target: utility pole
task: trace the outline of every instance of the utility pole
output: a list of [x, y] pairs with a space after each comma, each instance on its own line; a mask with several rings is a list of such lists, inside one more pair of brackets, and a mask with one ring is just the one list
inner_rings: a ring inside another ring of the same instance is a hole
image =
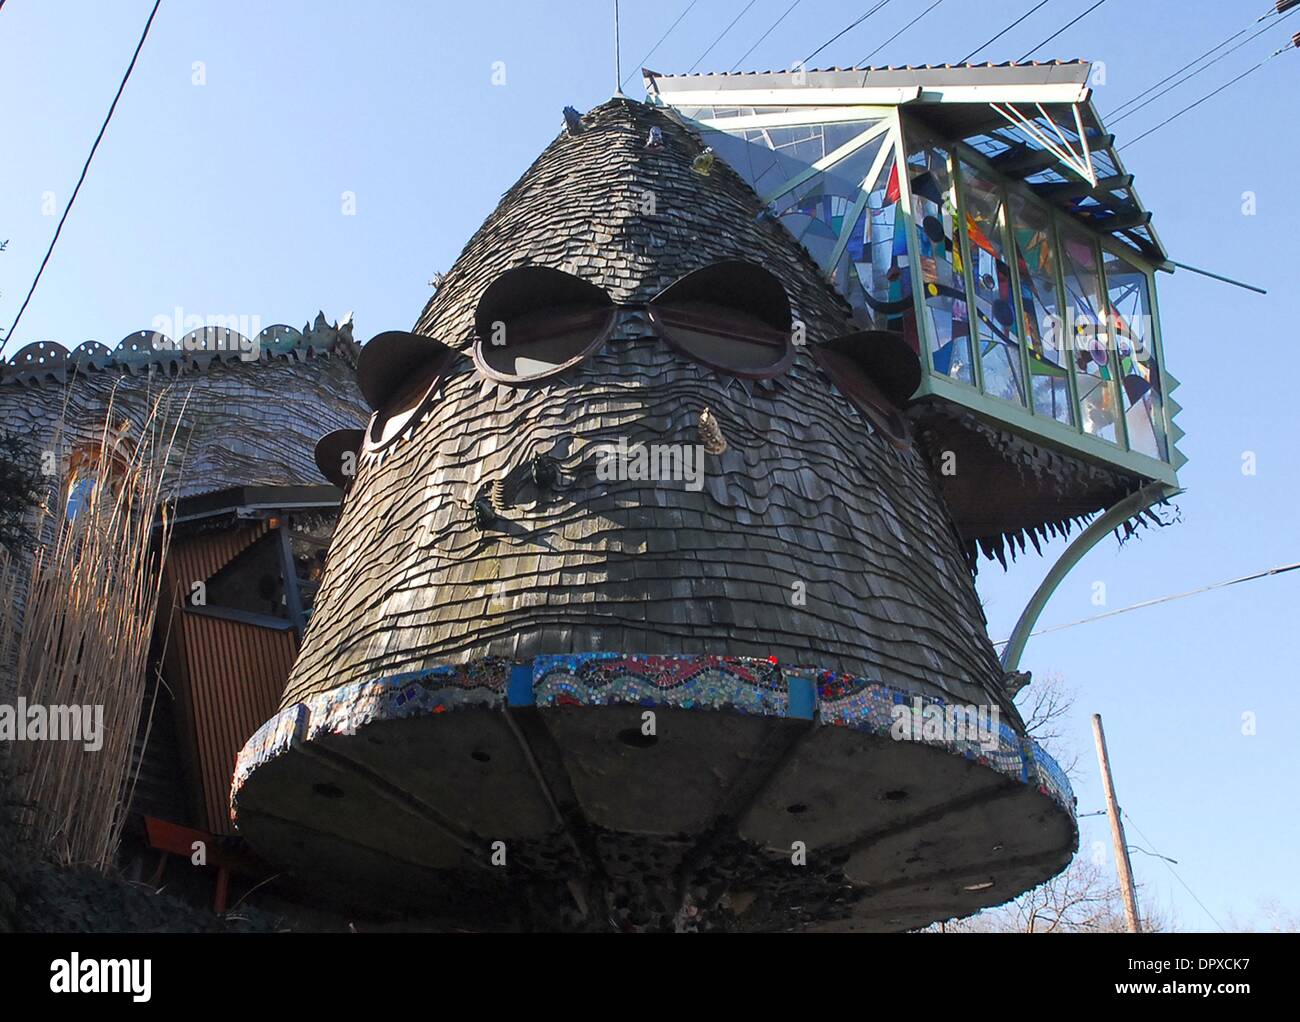
[[1106, 743], [1100, 714], [1093, 714], [1092, 723], [1114, 846], [1118, 874], [1123, 896], [1128, 932], [1137, 933], [1141, 929], [1131, 865], [1113, 782]]

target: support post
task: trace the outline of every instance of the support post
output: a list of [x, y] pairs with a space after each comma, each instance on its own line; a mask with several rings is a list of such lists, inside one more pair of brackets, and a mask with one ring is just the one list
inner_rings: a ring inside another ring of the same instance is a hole
[[1172, 496], [1181, 491], [1157, 481], [1132, 494], [1098, 517], [1085, 528], [1064, 551], [1033, 595], [1019, 618], [1003, 651], [1001, 659], [1004, 672], [1018, 671], [1020, 658], [1031, 632], [1046, 604], [1068, 572], [1106, 535], [1129, 519], [1162, 500]]
[[1093, 714], [1092, 723], [1115, 851], [1116, 864], [1123, 897], [1128, 932], [1139, 933], [1141, 929], [1131, 865], [1124, 834], [1123, 825], [1116, 797], [1101, 718], [1099, 714]]
[[280, 564], [287, 611], [301, 644], [306, 625], [298, 583], [297, 573], [294, 563], [289, 529], [287, 521], [282, 520], [277, 528], [280, 547]]

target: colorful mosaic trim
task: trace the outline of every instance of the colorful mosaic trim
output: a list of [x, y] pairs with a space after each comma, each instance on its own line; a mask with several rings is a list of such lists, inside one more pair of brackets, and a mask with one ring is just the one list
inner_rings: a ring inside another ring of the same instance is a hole
[[233, 816], [234, 797], [253, 770], [287, 751], [295, 741], [310, 741], [324, 735], [348, 735], [371, 723], [438, 714], [470, 707], [504, 709], [511, 663], [501, 658], [489, 658], [464, 665], [442, 665], [421, 671], [350, 684], [314, 696], [283, 711], [264, 724], [247, 742], [237, 758], [231, 794]]
[[939, 747], [1031, 785], [1069, 809], [1075, 804], [1072, 788], [1061, 767], [1032, 739], [1018, 734], [1006, 721], [992, 718], [991, 707], [968, 707], [939, 698], [919, 695], [853, 676], [827, 671], [816, 674], [819, 722]]
[[729, 709], [749, 714], [788, 716], [789, 693], [780, 668], [773, 660], [743, 657], [699, 656], [646, 656], [594, 653], [565, 656], [542, 656], [535, 659], [532, 672], [533, 696], [537, 707], [611, 705], [667, 706], [688, 709]]
[[503, 707], [511, 664], [502, 658], [490, 658], [464, 665], [444, 665], [379, 680], [359, 682], [307, 699], [310, 716], [305, 739], [311, 740], [323, 734], [354, 734], [358, 728], [377, 721], [402, 719], [441, 713], [470, 706], [498, 709]]
[[713, 656], [661, 656], [590, 653], [540, 656], [527, 663], [490, 658], [463, 665], [444, 665], [393, 677], [355, 683], [314, 696], [279, 713], [254, 734], [239, 753], [231, 795], [233, 814], [236, 795], [254, 769], [289, 750], [294, 743], [329, 735], [352, 734], [370, 723], [432, 715], [473, 707], [505, 711], [507, 706], [565, 707], [623, 705], [719, 710], [810, 721], [896, 739], [913, 740], [963, 757], [1037, 789], [1073, 814], [1074, 796], [1067, 776], [1034, 740], [1018, 735], [1007, 722], [992, 717], [991, 707], [967, 707], [849, 675], [806, 667], [782, 667], [773, 659]]

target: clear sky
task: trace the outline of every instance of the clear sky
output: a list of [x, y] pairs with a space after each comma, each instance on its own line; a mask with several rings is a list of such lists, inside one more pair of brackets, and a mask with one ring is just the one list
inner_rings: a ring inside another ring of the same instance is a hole
[[[448, 268], [477, 225], [562, 125], [561, 107], [590, 108], [614, 92], [609, 1], [441, 3], [409, 0], [166, 0], [44, 278], [7, 354], [34, 340], [115, 342], [165, 315], [233, 315], [300, 326], [322, 308], [331, 320], [353, 309], [359, 338], [414, 323], [434, 272]], [[1123, 546], [1106, 540], [1078, 566], [1043, 614], [1044, 627], [1300, 559], [1295, 510], [1300, 453], [1286, 345], [1295, 341], [1297, 194], [1300, 141], [1291, 109], [1300, 57], [1294, 50], [1123, 154], [1173, 258], [1248, 280], [1270, 290], [1266, 298], [1183, 272], [1159, 277], [1167, 364], [1182, 383], [1182, 522]], [[1067, 740], [1079, 754], [1079, 812], [1101, 809], [1088, 715], [1104, 715], [1120, 800], [1132, 817], [1129, 842], [1178, 859], [1177, 872], [1219, 923], [1265, 925], [1260, 906], [1269, 899], [1300, 913], [1294, 863], [1300, 832], [1296, 806], [1300, 571], [1032, 639], [1021, 666], [1063, 675], [1078, 697]], [[0, 332], [8, 329], [57, 222], [42, 206], [61, 211], [142, 28], [151, 0], [8, 0], [0, 14], [0, 236]], [[1096, 101], [1103, 114], [1254, 20], [1266, 0], [1110, 0], [1035, 55], [1106, 62]], [[953, 63], [1034, 5], [1030, 0], [949, 0], [877, 55], [874, 63]], [[873, 5], [865, 0], [805, 0], [754, 50], [741, 69], [777, 69], [804, 57]], [[1295, 16], [1115, 128], [1121, 144], [1283, 45], [1300, 26]], [[647, 63], [658, 71], [687, 71], [748, 0], [701, 0]], [[1029, 555], [1006, 572], [986, 562], [978, 578], [994, 639], [1005, 637], [1049, 562]], [[930, 2], [895, 0], [819, 54], [813, 66], [856, 63]], [[1158, 860], [1134, 853], [1142, 895], [1175, 912], [1182, 929], [1215, 929], [1215, 923]], [[690, 1], [623, 2], [624, 73], [648, 51]], [[757, 0], [705, 58], [700, 70], [729, 70], [791, 3]], [[1089, 6], [1084, 0], [1054, 0], [979, 56], [1013, 60]], [[1103, 816], [1081, 820], [1083, 850], [1110, 839]], [[1106, 582], [1107, 607], [1093, 606], [1093, 582]], [[1241, 734], [1245, 712], [1255, 714], [1257, 734]], [[1254, 452], [1256, 475], [1243, 475], [1243, 453]], [[505, 62], [505, 85], [492, 84], [495, 61]], [[1255, 195], [1255, 215], [1242, 212], [1245, 192]], [[355, 215], [345, 215], [344, 192], [355, 194]]]

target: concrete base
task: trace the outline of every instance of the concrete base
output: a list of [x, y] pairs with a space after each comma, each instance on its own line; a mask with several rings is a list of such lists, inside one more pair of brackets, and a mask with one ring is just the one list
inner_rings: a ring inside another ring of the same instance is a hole
[[852, 678], [746, 658], [593, 656], [541, 657], [526, 665], [487, 661], [339, 688], [284, 711], [262, 728], [240, 754], [231, 805], [239, 829], [263, 857], [289, 871], [320, 897], [373, 913], [441, 913], [476, 929], [525, 924], [544, 928], [651, 929], [676, 928], [906, 930], [1000, 903], [1062, 870], [1078, 845], [1072, 794], [1057, 766], [1005, 721], [977, 735], [898, 736], [899, 708], [943, 707], [937, 700]]

